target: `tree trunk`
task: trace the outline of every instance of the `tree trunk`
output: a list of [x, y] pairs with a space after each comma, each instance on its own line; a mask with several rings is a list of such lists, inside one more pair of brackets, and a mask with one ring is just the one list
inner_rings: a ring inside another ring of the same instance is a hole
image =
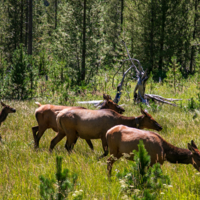
[[25, 37], [25, 47], [27, 50], [28, 38], [28, 12], [29, 8], [28, 3], [29, 0], [26, 0], [26, 24]]
[[151, 0], [151, 24], [150, 39], [150, 67], [149, 71], [152, 71], [153, 69], [154, 57], [153, 59], [154, 55], [153, 45], [154, 43], [154, 8], [153, 1], [155, 0]]
[[32, 55], [32, 0], [29, 0], [29, 25], [28, 23], [29, 30], [29, 34], [28, 37], [29, 35], [28, 48], [28, 55]]
[[[196, 38], [196, 34], [197, 26], [197, 11], [198, 13], [197, 8], [198, 4], [198, 0], [195, 0], [195, 6], [194, 4], [195, 8], [194, 25], [193, 36], [193, 42]], [[194, 58], [195, 54], [195, 49], [196, 49], [194, 45], [193, 44], [191, 51], [190, 67], [190, 73], [192, 73], [193, 65]]]
[[85, 80], [85, 63], [86, 47], [86, 0], [84, 0], [83, 20], [83, 36], [82, 43], [83, 41], [82, 54], [82, 62], [81, 77], [81, 81]]
[[166, 13], [166, 0], [162, 0], [162, 22], [161, 31], [160, 46], [160, 51], [159, 66], [159, 76], [163, 75], [162, 74], [163, 58], [163, 52], [164, 52], [163, 48], [164, 44], [165, 30]]
[[58, 6], [57, 0], [55, 0], [55, 30], [57, 27], [57, 4]]
[[123, 27], [123, 16], [124, 4], [124, 0], [121, 0], [121, 32], [123, 30], [122, 25]]
[[20, 43], [23, 43], [23, 8], [24, 4], [23, 6], [23, 0], [21, 0], [21, 17], [20, 30]]

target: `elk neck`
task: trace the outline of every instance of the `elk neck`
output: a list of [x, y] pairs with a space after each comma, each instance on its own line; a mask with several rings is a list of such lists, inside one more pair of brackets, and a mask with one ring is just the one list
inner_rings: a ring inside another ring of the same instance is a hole
[[163, 146], [165, 159], [171, 163], [175, 163], [179, 164], [177, 163], [188, 164], [192, 164], [192, 154], [190, 150], [177, 147], [169, 143], [164, 140], [163, 141]]
[[140, 122], [140, 118], [143, 116], [135, 117], [131, 117], [121, 116], [120, 119], [120, 123], [118, 124], [122, 124], [130, 127], [136, 128], [139, 128]]
[[4, 121], [8, 115], [8, 114], [4, 108], [3, 108], [0, 114], [0, 123]]

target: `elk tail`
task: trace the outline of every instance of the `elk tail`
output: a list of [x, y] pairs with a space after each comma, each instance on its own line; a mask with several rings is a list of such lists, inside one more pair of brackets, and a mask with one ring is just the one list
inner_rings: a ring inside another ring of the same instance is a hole
[[35, 102], [35, 104], [37, 104], [39, 108], [41, 105], [39, 102]]
[[[61, 129], [62, 129], [61, 120], [61, 118], [60, 117], [56, 117], [57, 127], [58, 125], [58, 130]], [[58, 115], [57, 114], [57, 116], [58, 116]]]

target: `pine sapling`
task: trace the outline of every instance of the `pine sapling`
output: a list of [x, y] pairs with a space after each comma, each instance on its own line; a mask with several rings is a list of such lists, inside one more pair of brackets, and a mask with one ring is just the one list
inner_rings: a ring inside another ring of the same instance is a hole
[[157, 163], [151, 167], [150, 166], [150, 157], [147, 152], [145, 148], [142, 140], [140, 140], [138, 146], [138, 152], [134, 150], [133, 152], [134, 156], [134, 163], [131, 163], [131, 170], [127, 170], [127, 168], [125, 168], [123, 173], [122, 174], [118, 173], [117, 177], [121, 179], [120, 181], [122, 185], [123, 191], [134, 199], [138, 199], [147, 200], [155, 199], [161, 189], [164, 188], [164, 184], [169, 184], [170, 182], [169, 178], [167, 175], [163, 175], [163, 173], [160, 167], [160, 163]]
[[70, 175], [69, 172], [69, 170], [67, 169], [62, 170], [62, 158], [61, 156], [57, 156], [56, 159], [56, 167], [57, 171], [55, 175], [55, 178], [51, 179], [45, 178], [45, 177], [41, 175], [39, 178], [41, 183], [40, 184], [40, 193], [41, 199], [46, 200], [52, 200], [56, 199], [57, 200], [61, 200], [66, 199], [70, 191], [72, 191], [76, 182], [77, 178], [77, 175], [75, 174]]

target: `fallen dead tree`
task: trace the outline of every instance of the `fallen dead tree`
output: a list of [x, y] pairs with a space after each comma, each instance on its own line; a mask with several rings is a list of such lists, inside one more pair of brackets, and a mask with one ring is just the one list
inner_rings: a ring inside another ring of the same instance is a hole
[[[129, 59], [123, 60], [122, 59], [122, 63], [129, 61], [131, 62], [131, 66], [127, 69], [123, 75], [121, 82], [118, 84], [117, 89], [117, 93], [114, 100], [112, 100], [116, 103], [118, 103], [120, 99], [121, 95], [121, 91], [124, 81], [125, 77], [132, 68], [134, 68], [136, 73], [137, 81], [133, 94], [134, 98], [134, 102], [139, 103], [141, 102], [146, 104], [149, 105], [149, 103], [151, 100], [155, 102], [156, 101], [162, 103], [169, 104], [167, 105], [178, 106], [174, 103], [171, 102], [183, 100], [181, 99], [165, 98], [161, 96], [152, 94], [145, 94], [146, 85], [147, 79], [148, 81], [147, 69], [144, 71], [140, 62], [139, 61], [139, 60], [132, 58], [131, 57], [124, 41], [122, 41], [125, 46]], [[113, 81], [116, 74], [117, 74], [122, 66], [122, 64], [113, 78]], [[138, 68], [137, 69], [136, 62], [138, 66]]]

